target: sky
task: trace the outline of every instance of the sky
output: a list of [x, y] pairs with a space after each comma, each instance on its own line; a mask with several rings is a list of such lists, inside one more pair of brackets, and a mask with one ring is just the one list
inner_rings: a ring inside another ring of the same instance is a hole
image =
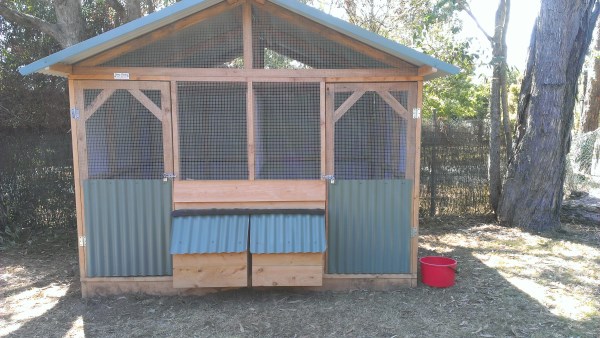
[[[507, 60], [509, 65], [514, 66], [523, 71], [525, 67], [532, 29], [540, 7], [540, 0], [513, 0], [511, 5], [507, 36]], [[489, 35], [493, 35], [495, 14], [498, 4], [498, 0], [470, 0], [471, 8], [473, 13]], [[488, 50], [487, 57], [484, 61], [488, 61], [491, 48], [489, 42], [478, 29], [471, 18], [465, 14], [461, 14], [464, 24], [463, 34], [466, 36], [475, 37], [482, 47]]]

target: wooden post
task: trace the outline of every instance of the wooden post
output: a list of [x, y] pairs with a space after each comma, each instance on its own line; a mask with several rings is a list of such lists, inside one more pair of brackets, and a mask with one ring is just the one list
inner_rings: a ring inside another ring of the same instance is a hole
[[[84, 213], [83, 197], [79, 161], [78, 128], [76, 119], [71, 118], [71, 126], [73, 157], [73, 166], [74, 186], [76, 210], [76, 218], [78, 238], [85, 236]], [[74, 80], [69, 79], [68, 84], [70, 104], [70, 108], [76, 108], [83, 112], [83, 102], [78, 102], [77, 98], [79, 98], [78, 91], [82, 91], [82, 89], [78, 89]], [[86, 278], [86, 270], [85, 247], [78, 245], [79, 264], [80, 278]], [[82, 288], [82, 293], [85, 291]]]
[[[416, 232], [412, 239], [411, 262], [411, 272], [413, 276], [412, 286], [417, 287], [417, 266], [418, 248], [419, 210], [419, 200], [420, 180], [421, 132], [421, 118], [419, 117], [414, 120], [415, 135], [414, 150], [414, 161], [413, 202], [413, 230]], [[411, 86], [409, 98], [409, 102], [414, 100], [416, 89], [416, 104], [409, 104], [410, 107], [415, 107], [421, 110], [423, 101], [422, 95], [423, 93], [423, 81], [418, 81], [415, 86]]]
[[255, 179], [255, 113], [255, 97], [253, 89], [253, 82], [247, 82], [247, 146], [248, 168], [248, 179], [252, 181]]
[[252, 44], [253, 40], [252, 27], [252, 6], [248, 3], [243, 4], [243, 49], [244, 69], [253, 69], [253, 48]]

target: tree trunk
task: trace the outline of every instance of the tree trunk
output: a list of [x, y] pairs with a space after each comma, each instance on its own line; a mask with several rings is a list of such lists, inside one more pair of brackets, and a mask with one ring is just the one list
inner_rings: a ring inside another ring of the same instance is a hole
[[500, 0], [495, 19], [495, 30], [494, 35], [491, 41], [493, 52], [493, 57], [492, 62], [493, 68], [493, 74], [491, 86], [490, 107], [490, 139], [489, 144], [490, 150], [488, 172], [489, 182], [490, 204], [495, 213], [498, 207], [502, 186], [501, 163], [500, 153], [501, 143], [501, 121], [504, 116], [504, 140], [506, 144], [508, 153], [511, 143], [511, 138], [508, 126], [508, 115], [506, 81], [506, 72], [507, 68], [506, 63], [507, 50], [506, 45], [506, 32], [508, 24], [510, 0]]
[[499, 220], [512, 226], [517, 226], [533, 230], [549, 230], [560, 226], [559, 213], [563, 198], [563, 186], [565, 175], [566, 158], [570, 145], [570, 138], [577, 87], [577, 82], [591, 39], [593, 29], [598, 16], [600, 0], [542, 0], [540, 13], [533, 32], [527, 67], [521, 89], [518, 112], [519, 116], [514, 158], [509, 165], [507, 175], [499, 205], [498, 214]]
[[581, 132], [588, 132], [596, 130], [599, 126], [600, 102], [600, 55], [597, 55], [600, 50], [600, 27], [596, 27], [596, 36], [595, 52], [592, 56], [593, 60], [593, 75], [588, 78], [590, 78], [588, 87], [589, 91], [586, 95], [585, 106], [582, 111], [581, 124]]
[[507, 72], [508, 72], [507, 57], [507, 49], [506, 38], [508, 26], [510, 10], [510, 0], [504, 0], [506, 1], [501, 1], [496, 15], [496, 24], [498, 28], [499, 32], [495, 38], [499, 39], [495, 42], [500, 44], [502, 57], [500, 65], [500, 79], [501, 97], [502, 117], [504, 137], [506, 156], [506, 162], [508, 163], [512, 158], [513, 153], [512, 148], [512, 135], [510, 127], [510, 121], [508, 103]]
[[68, 47], [83, 40], [84, 36], [84, 21], [79, 0], [56, 0], [52, 2], [57, 20], [56, 23], [50, 23], [31, 15], [20, 12], [8, 6], [4, 0], [0, 0], [0, 15], [13, 24], [25, 26], [40, 30], [42, 32], [51, 36], [64, 48]]

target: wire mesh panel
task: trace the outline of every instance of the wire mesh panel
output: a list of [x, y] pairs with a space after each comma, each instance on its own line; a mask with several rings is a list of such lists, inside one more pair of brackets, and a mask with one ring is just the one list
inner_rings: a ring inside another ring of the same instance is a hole
[[[162, 126], [162, 122], [155, 116], [126, 89], [118, 89], [85, 121], [87, 143], [88, 175], [89, 179], [161, 179], [164, 172], [164, 164]], [[87, 108], [98, 96], [103, 90], [91, 89], [84, 89], [85, 104]], [[161, 94], [159, 90], [144, 90], [145, 95], [152, 101], [160, 107]]]
[[292, 69], [312, 68], [321, 69], [345, 69], [368, 68], [413, 68], [415, 67], [401, 60], [396, 60], [385, 63], [375, 59], [341, 43], [327, 38], [320, 33], [329, 29], [314, 23], [309, 27], [303, 27], [253, 6], [254, 21], [253, 26], [253, 36], [255, 53], [254, 58], [255, 68]]
[[246, 116], [246, 105], [247, 83], [178, 82], [179, 119], [180, 167], [180, 175], [183, 180], [225, 180], [248, 179]]
[[255, 146], [255, 158], [256, 178], [261, 179], [320, 179], [320, 154], [321, 150], [320, 137], [320, 87], [318, 83], [254, 83], [254, 90], [256, 99]]
[[242, 21], [241, 6], [211, 18], [207, 19], [189, 27], [174, 33], [131, 52], [122, 55], [104, 63], [100, 66], [145, 67], [169, 67], [192, 68], [243, 68], [243, 62]]
[[[405, 178], [406, 169], [407, 137], [407, 122], [385, 102], [377, 92], [368, 91], [353, 105], [345, 113], [335, 124], [335, 177], [339, 179], [400, 179]], [[337, 92], [335, 96], [335, 108], [336, 110], [354, 93], [350, 92]], [[408, 92], [390, 92], [406, 109], [408, 96]]]

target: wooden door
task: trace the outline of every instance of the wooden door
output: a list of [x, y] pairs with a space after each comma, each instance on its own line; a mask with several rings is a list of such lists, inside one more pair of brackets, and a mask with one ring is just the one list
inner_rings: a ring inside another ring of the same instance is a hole
[[412, 203], [415, 173], [415, 124], [413, 114], [417, 98], [416, 83], [371, 84], [328, 84], [327, 89], [327, 113], [328, 174], [334, 178], [328, 186], [328, 249], [327, 272], [335, 274], [411, 274]]
[[162, 276], [172, 274], [172, 264], [169, 252], [172, 203], [172, 183], [163, 179], [173, 173], [173, 161], [170, 86], [168, 82], [118, 81], [75, 81], [75, 106], [70, 113], [76, 122], [79, 177], [78, 188], [82, 197], [83, 231], [84, 259], [86, 277]]

